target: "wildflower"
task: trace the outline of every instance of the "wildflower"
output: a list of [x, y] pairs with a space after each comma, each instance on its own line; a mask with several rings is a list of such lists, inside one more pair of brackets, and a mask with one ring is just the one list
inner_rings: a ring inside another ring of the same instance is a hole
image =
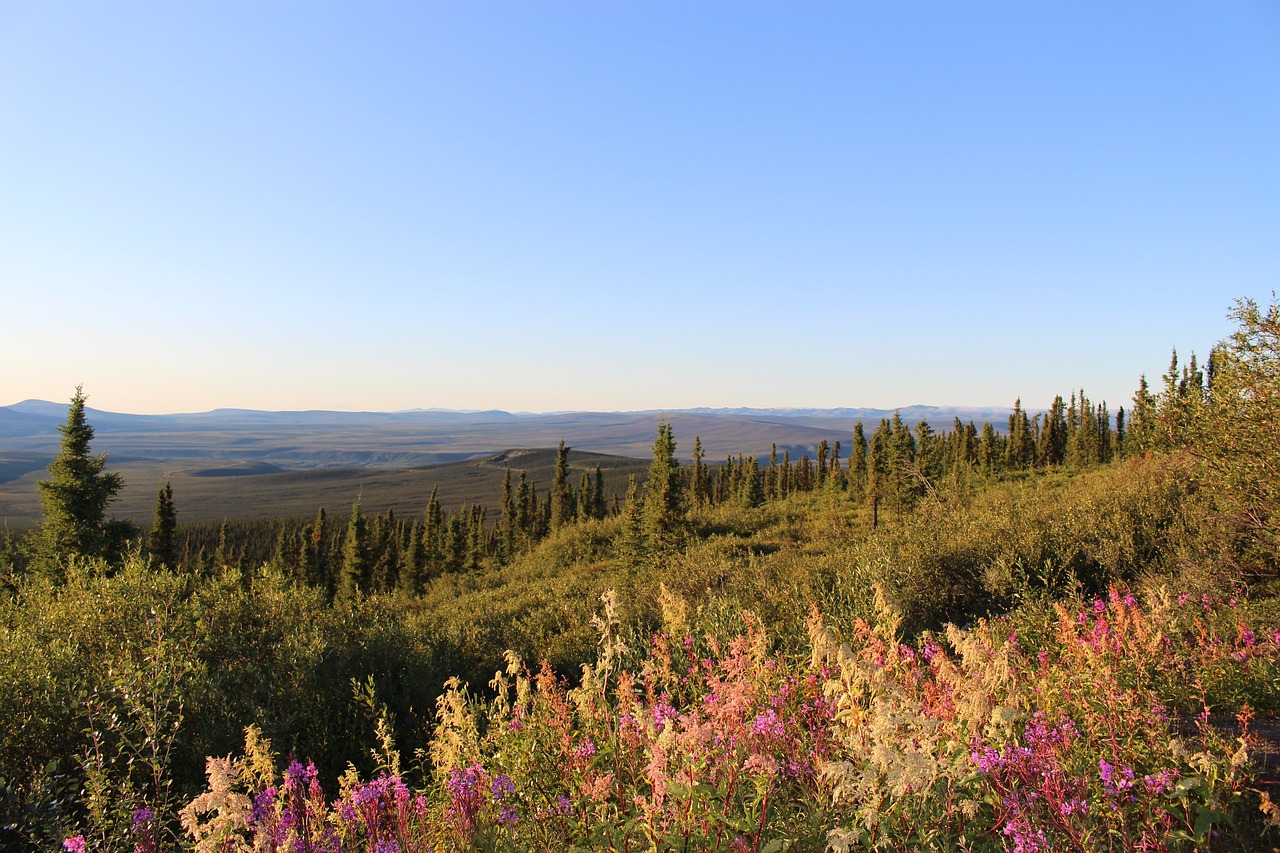
[[508, 805], [503, 807], [498, 819], [499, 823], [505, 826], [509, 826], [514, 824], [519, 821], [520, 817], [518, 811], [513, 807]]
[[1144, 785], [1148, 792], [1155, 794], [1163, 794], [1171, 790], [1178, 774], [1176, 770], [1171, 768], [1152, 775], [1147, 775], [1143, 777]]
[[1058, 808], [1063, 817], [1069, 817], [1075, 814], [1084, 814], [1088, 808], [1088, 804], [1086, 800], [1082, 799], [1069, 799], [1062, 802]]
[[135, 810], [132, 817], [132, 822], [135, 829], [139, 829], [154, 820], [154, 813], [149, 807], [142, 807]]
[[575, 749], [574, 754], [578, 759], [585, 760], [595, 755], [597, 751], [596, 747], [592, 740], [587, 738]]
[[679, 715], [675, 708], [666, 701], [667, 697], [664, 693], [664, 698], [653, 708], [652, 713], [654, 724], [661, 727], [665, 721], [677, 719]]
[[771, 708], [755, 717], [752, 725], [754, 733], [758, 736], [780, 738], [784, 736], [785, 732], [784, 724], [778, 717], [775, 711]]
[[496, 775], [491, 781], [491, 789], [493, 798], [495, 802], [502, 800], [505, 797], [514, 793], [515, 789], [514, 783], [510, 776], [504, 775]]
[[63, 845], [65, 853], [86, 853], [86, 843], [83, 835], [77, 835], [64, 840]]
[[1178, 596], [1178, 602], [1179, 606], [1184, 606], [1187, 602], [1189, 598], [1188, 594], [1183, 593]]
[[978, 768], [979, 772], [986, 773], [991, 773], [1003, 766], [1004, 761], [999, 750], [988, 746], [981, 750], [975, 749], [971, 751], [971, 759]]

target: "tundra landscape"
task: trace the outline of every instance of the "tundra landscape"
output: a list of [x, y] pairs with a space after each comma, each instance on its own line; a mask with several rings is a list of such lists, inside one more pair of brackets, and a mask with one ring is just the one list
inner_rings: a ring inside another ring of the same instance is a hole
[[870, 853], [874, 851], [1280, 853], [1280, 6], [1261, 0], [893, 0], [610, 0], [252, 0], [6, 0], [0, 4], [0, 853]]

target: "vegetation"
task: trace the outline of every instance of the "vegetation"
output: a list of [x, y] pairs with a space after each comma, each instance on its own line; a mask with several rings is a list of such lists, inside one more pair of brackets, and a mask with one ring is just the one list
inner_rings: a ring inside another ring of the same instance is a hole
[[[7, 577], [0, 616], [0, 843], [17, 848], [117, 850], [915, 850], [1255, 850], [1280, 844], [1280, 813], [1270, 800], [1255, 727], [1280, 713], [1280, 554], [1275, 523], [1280, 344], [1277, 308], [1239, 303], [1237, 333], [1212, 352], [1206, 369], [1174, 359], [1156, 392], [1142, 380], [1129, 413], [1074, 392], [1035, 416], [1017, 404], [1006, 425], [959, 423], [941, 432], [894, 417], [842, 441], [820, 443], [814, 459], [736, 457], [708, 466], [696, 436], [692, 466], [679, 465], [669, 423], [659, 428], [648, 476], [608, 502], [602, 469], [577, 471], [562, 442], [543, 493], [522, 469], [507, 468], [499, 505], [444, 509], [434, 493], [417, 518], [367, 512], [359, 501], [348, 515], [177, 528], [172, 490], [160, 490], [152, 532], [128, 554], [50, 545], [48, 527], [0, 550]], [[66, 493], [104, 483], [100, 461], [74, 468]], [[73, 455], [87, 459], [90, 430]]]

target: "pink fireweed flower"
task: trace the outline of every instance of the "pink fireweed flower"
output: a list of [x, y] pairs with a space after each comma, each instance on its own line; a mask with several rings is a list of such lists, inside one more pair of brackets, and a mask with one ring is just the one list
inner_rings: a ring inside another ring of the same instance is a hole
[[575, 749], [574, 754], [576, 758], [584, 760], [589, 758], [595, 755], [597, 751], [595, 744], [591, 739], [587, 738]]
[[785, 727], [783, 721], [779, 719], [775, 711], [771, 708], [753, 718], [752, 731], [759, 736], [769, 738], [782, 738], [785, 734]]
[[78, 835], [68, 838], [63, 841], [63, 846], [65, 853], [86, 853], [86, 843], [83, 835]]
[[668, 698], [665, 693], [663, 697], [652, 710], [653, 721], [655, 725], [661, 727], [666, 721], [678, 719], [679, 715], [675, 708], [669, 703]]

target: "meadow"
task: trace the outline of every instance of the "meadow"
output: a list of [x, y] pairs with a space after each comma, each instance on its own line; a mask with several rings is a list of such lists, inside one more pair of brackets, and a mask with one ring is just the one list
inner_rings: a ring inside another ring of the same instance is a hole
[[[10, 546], [0, 608], [0, 839], [9, 849], [250, 851], [641, 850], [1268, 850], [1280, 847], [1274, 747], [1264, 737], [1280, 711], [1280, 545], [1274, 471], [1280, 314], [1241, 307], [1241, 331], [1215, 355], [1212, 383], [1194, 367], [1172, 364], [1163, 389], [1140, 388], [1125, 428], [1112, 431], [1084, 396], [1000, 432], [914, 430], [884, 420], [862, 452], [764, 464], [749, 456], [714, 468], [676, 464], [671, 431], [660, 430], [642, 493], [634, 482], [616, 511], [597, 512], [553, 471], [551, 492], [519, 526], [511, 503], [486, 526], [457, 527], [460, 563], [419, 556], [376, 564], [357, 506], [328, 581], [309, 574], [305, 536], [266, 559], [162, 565], [140, 546], [116, 558], [74, 556], [43, 562]], [[372, 516], [384, 544], [402, 542], [404, 519]]]

